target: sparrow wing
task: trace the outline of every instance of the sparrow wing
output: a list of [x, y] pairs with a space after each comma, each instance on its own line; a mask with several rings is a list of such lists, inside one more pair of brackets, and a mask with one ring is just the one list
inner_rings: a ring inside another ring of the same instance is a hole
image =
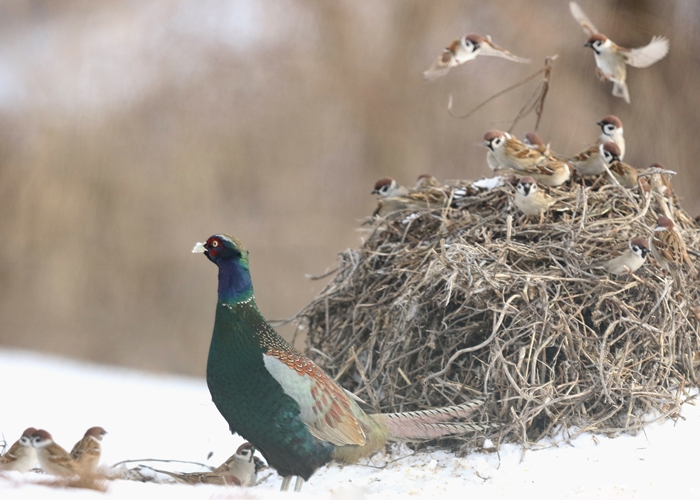
[[666, 56], [669, 50], [669, 42], [667, 38], [660, 36], [654, 36], [649, 44], [643, 47], [632, 49], [623, 49], [622, 53], [626, 63], [634, 67], [640, 68], [644, 68], [649, 66], [660, 60]]
[[430, 68], [423, 73], [424, 77], [427, 81], [432, 81], [448, 73], [449, 69], [456, 65], [454, 61], [454, 53], [448, 48], [446, 48], [438, 59], [433, 64]]
[[572, 1], [569, 5], [570, 5], [570, 11], [575, 20], [581, 25], [584, 31], [589, 37], [593, 35], [598, 33], [598, 31], [590, 20], [577, 3]]
[[675, 265], [682, 265], [684, 248], [683, 242], [679, 235], [673, 231], [656, 231], [653, 235], [653, 242], [654, 246], [661, 256]]
[[542, 165], [547, 161], [546, 157], [537, 151], [528, 147], [523, 143], [514, 139], [509, 139], [506, 146], [510, 150], [513, 157], [520, 161], [519, 163], [525, 168], [526, 166], [535, 165]]
[[522, 63], [529, 63], [532, 61], [529, 59], [520, 57], [513, 54], [507, 50], [495, 44], [489, 38], [481, 42], [481, 48], [478, 55], [497, 57], [504, 58], [515, 62]]
[[4, 464], [16, 461], [18, 457], [18, 453], [22, 447], [19, 440], [16, 441], [4, 455], [0, 456], [0, 464]]
[[319, 439], [330, 442], [338, 446], [349, 445], [361, 446], [367, 444], [367, 437], [353, 411], [357, 406], [338, 385], [333, 382], [328, 376], [309, 359], [294, 351], [283, 351], [270, 349], [263, 356], [265, 366], [270, 374], [280, 385], [286, 394], [296, 401], [300, 409], [300, 418], [307, 426], [312, 434]]
[[583, 162], [587, 161], [594, 155], [599, 153], [598, 146], [590, 146], [590, 147], [582, 151], [576, 155], [568, 159], [573, 162]]

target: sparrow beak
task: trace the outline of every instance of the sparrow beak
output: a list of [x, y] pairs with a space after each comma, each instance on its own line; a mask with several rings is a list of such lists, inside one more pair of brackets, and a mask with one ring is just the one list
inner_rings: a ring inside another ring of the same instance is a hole
[[372, 194], [378, 194], [378, 191], [375, 189], [373, 189], [371, 193]]
[[591, 43], [587, 42], [584, 44], [584, 47], [591, 47]]
[[192, 251], [192, 253], [205, 253], [207, 249], [206, 250], [205, 244], [201, 242], [197, 242]]
[[600, 121], [598, 122], [595, 123], [599, 126], [602, 126], [602, 121]]

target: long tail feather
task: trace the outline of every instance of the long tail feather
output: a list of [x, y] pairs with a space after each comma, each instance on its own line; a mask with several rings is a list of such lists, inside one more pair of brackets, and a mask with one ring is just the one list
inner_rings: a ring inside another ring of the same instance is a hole
[[397, 441], [408, 440], [421, 440], [432, 439], [444, 436], [483, 431], [489, 427], [479, 424], [463, 422], [474, 414], [478, 408], [484, 404], [485, 399], [476, 399], [465, 404], [429, 410], [408, 412], [370, 415], [371, 417], [385, 425], [388, 430], [389, 439]]
[[449, 436], [484, 431], [491, 427], [490, 425], [485, 425], [470, 423], [445, 423], [427, 424], [418, 422], [402, 421], [393, 420], [386, 423], [390, 433], [389, 441], [416, 441], [432, 439]]

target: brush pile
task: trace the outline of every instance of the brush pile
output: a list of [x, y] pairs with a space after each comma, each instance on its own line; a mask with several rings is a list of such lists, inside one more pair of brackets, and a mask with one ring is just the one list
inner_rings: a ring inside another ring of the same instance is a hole
[[309, 356], [345, 387], [380, 411], [407, 411], [457, 404], [483, 394], [489, 399], [476, 420], [497, 424], [483, 435], [448, 440], [443, 443], [454, 450], [482, 444], [484, 438], [527, 444], [563, 430], [567, 436], [586, 430], [607, 433], [641, 429], [651, 414], [663, 419], [677, 414], [685, 388], [698, 385], [700, 289], [684, 269], [677, 280], [665, 275], [651, 256], [635, 275], [610, 276], [603, 269], [586, 269], [589, 264], [612, 257], [634, 236], [649, 237], [660, 215], [672, 217], [695, 262], [700, 242], [698, 224], [681, 209], [671, 192], [631, 190], [608, 184], [590, 187], [574, 184], [549, 191], [556, 200], [542, 226], [519, 219], [510, 183], [487, 191], [464, 181], [455, 184], [469, 193], [448, 208], [420, 211], [405, 210], [374, 220], [362, 248], [343, 251], [335, 278], [297, 317], [308, 334]]

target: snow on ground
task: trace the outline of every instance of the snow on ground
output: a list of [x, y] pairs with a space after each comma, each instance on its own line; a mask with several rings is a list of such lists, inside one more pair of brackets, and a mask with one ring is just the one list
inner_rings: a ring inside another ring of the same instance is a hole
[[[235, 487], [174, 485], [120, 481], [111, 482], [106, 496], [117, 500], [138, 498], [199, 499], [266, 499], [271, 498], [360, 499], [460, 497], [465, 498], [508, 498], [536, 496], [540, 499], [587, 498], [700, 498], [700, 486], [696, 486], [697, 451], [700, 447], [700, 408], [685, 404], [682, 420], [650, 425], [643, 434], [610, 438], [585, 434], [570, 443], [540, 442], [541, 449], [524, 452], [518, 445], [503, 445], [499, 454], [476, 453], [460, 459], [440, 450], [413, 454], [407, 447], [396, 448], [391, 456], [379, 455], [361, 465], [323, 468], [305, 484], [301, 495], [278, 493], [281, 479], [273, 472], [257, 487], [246, 489]], [[27, 426], [49, 429], [58, 443], [69, 449], [90, 426], [100, 425], [109, 432], [103, 442], [103, 463], [111, 464], [128, 459], [156, 458], [185, 460], [217, 465], [224, 461], [243, 440], [229, 433], [227, 426], [211, 402], [204, 380], [155, 374], [70, 361], [22, 351], [0, 350], [0, 431], [7, 441], [14, 442]], [[40, 475], [12, 473], [0, 478], [0, 497], [4, 500], [44, 498], [73, 500], [105, 497], [97, 491], [56, 489], [34, 484]], [[192, 470], [186, 466], [172, 463], [157, 465], [170, 470]]]

